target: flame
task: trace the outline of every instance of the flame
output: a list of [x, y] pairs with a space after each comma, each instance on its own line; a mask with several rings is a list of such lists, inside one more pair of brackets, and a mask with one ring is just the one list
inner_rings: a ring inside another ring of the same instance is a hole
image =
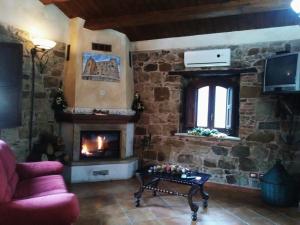
[[105, 137], [103, 138], [100, 136], [97, 137], [97, 142], [98, 148], [99, 150], [103, 149], [103, 145], [104, 143]]
[[90, 153], [86, 144], [83, 144], [82, 147], [82, 151], [81, 149], [82, 154], [88, 155], [92, 155], [92, 153]]
[[91, 140], [87, 139], [83, 139], [83, 142], [81, 148], [81, 154], [83, 154], [87, 156], [91, 156], [97, 153], [97, 152], [101, 152], [105, 149], [106, 143], [106, 139], [105, 137], [97, 136], [98, 137]]

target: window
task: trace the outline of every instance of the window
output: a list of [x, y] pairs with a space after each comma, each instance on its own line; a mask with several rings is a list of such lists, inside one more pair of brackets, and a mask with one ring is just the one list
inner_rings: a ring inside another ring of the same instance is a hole
[[200, 78], [197, 80], [191, 80], [187, 86], [185, 93], [185, 120], [184, 126], [185, 130], [191, 129], [195, 127], [201, 127], [205, 128], [216, 129], [229, 135], [237, 135], [238, 117], [238, 105], [239, 101], [238, 84], [238, 78], [226, 77], [216, 77], [212, 78]]

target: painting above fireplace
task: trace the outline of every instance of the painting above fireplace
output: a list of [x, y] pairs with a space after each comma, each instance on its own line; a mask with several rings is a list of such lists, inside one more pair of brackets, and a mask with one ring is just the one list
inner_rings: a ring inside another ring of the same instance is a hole
[[120, 131], [111, 131], [113, 130], [106, 131], [100, 130], [102, 131], [82, 130], [84, 131], [80, 131], [80, 160], [84, 160], [115, 159], [120, 159]]

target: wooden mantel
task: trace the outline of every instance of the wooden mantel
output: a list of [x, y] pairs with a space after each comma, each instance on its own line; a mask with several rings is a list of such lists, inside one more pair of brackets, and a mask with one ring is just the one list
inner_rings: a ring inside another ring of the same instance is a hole
[[85, 114], [62, 113], [61, 113], [55, 115], [56, 121], [59, 122], [69, 123], [80, 124], [122, 124], [133, 123], [137, 122], [139, 118], [139, 114], [133, 115], [115, 115], [111, 114], [105, 115]]

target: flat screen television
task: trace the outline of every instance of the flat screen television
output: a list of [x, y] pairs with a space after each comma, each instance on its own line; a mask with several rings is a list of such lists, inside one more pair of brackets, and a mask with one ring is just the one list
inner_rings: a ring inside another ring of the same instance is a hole
[[287, 54], [278, 55], [268, 58], [266, 61], [264, 77], [264, 81], [263, 90], [265, 93], [270, 92], [281, 93], [300, 92], [300, 60], [299, 53], [289, 53]]
[[16, 127], [21, 125], [21, 98], [22, 78], [22, 74], [23, 48], [21, 44], [15, 43], [10, 43], [0, 42], [0, 129], [5, 128], [9, 128]]

